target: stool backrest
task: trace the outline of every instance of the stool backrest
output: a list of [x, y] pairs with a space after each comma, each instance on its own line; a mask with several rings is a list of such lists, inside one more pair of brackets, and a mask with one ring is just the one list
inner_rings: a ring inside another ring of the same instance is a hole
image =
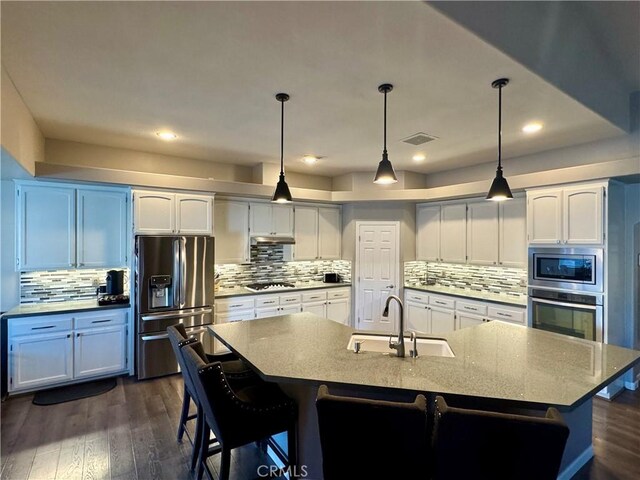
[[449, 407], [442, 396], [437, 396], [436, 401], [435, 421], [433, 439], [434, 479], [505, 479], [510, 478], [538, 480], [556, 479], [558, 474], [569, 430], [556, 409], [549, 407], [545, 417], [536, 417]]
[[195, 395], [195, 389], [191, 378], [187, 370], [182, 349], [183, 346], [197, 341], [196, 337], [188, 337], [185, 329], [182, 323], [167, 327], [167, 332], [177, 361], [180, 367], [184, 382], [187, 390], [194, 400], [196, 400]]
[[429, 454], [428, 428], [426, 401], [424, 395], [418, 395], [412, 403], [393, 402], [331, 395], [326, 385], [320, 385], [316, 402], [323, 460], [323, 471], [325, 480], [351, 478], [392, 478], [399, 479], [428, 478]]

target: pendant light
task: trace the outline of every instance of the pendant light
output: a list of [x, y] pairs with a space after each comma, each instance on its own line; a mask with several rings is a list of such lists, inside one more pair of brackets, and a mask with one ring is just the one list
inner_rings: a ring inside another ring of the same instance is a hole
[[284, 143], [284, 102], [288, 101], [290, 97], [285, 93], [277, 93], [276, 98], [281, 104], [281, 145], [280, 172], [279, 177], [274, 194], [272, 198], [272, 202], [281, 203], [287, 203], [292, 201], [292, 197], [288, 186], [285, 180], [283, 161]]
[[491, 85], [493, 88], [497, 88], [499, 93], [498, 112], [498, 165], [496, 174], [486, 198], [487, 200], [498, 201], [508, 200], [514, 198], [507, 182], [503, 175], [501, 161], [501, 147], [502, 131], [501, 127], [502, 115], [502, 88], [506, 86], [509, 82], [509, 79], [505, 78], [494, 80]]
[[389, 84], [383, 84], [378, 87], [379, 92], [384, 93], [384, 144], [382, 156], [382, 160], [380, 161], [374, 181], [377, 184], [389, 184], [396, 183], [397, 179], [392, 165], [388, 158], [386, 141], [387, 133], [387, 93], [393, 90], [393, 85]]

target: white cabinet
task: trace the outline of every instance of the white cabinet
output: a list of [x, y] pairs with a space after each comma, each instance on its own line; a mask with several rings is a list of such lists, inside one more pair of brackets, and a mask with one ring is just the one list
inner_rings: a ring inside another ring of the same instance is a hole
[[455, 330], [455, 314], [454, 310], [437, 307], [430, 307], [429, 311], [430, 313], [431, 334], [443, 334], [451, 332]]
[[523, 197], [516, 197], [510, 201], [500, 202], [499, 211], [499, 265], [507, 267], [511, 267], [526, 268], [527, 262], [526, 220], [526, 199]]
[[246, 202], [227, 200], [220, 200], [215, 202], [214, 209], [215, 223], [214, 227], [216, 239], [215, 242], [215, 260], [216, 264], [235, 263], [246, 263], [250, 261], [249, 213], [249, 204]]
[[74, 267], [76, 263], [76, 247], [75, 188], [33, 185], [18, 185], [16, 191], [18, 198], [16, 204], [18, 208], [17, 217], [18, 250], [17, 269], [23, 270], [56, 269]]
[[279, 205], [268, 203], [250, 203], [250, 229], [251, 235], [262, 235], [267, 236], [271, 235], [280, 236], [293, 236], [293, 207], [289, 205]]
[[486, 322], [486, 318], [479, 315], [472, 314], [466, 313], [457, 313], [457, 317], [458, 323], [457, 328], [460, 329], [464, 328], [478, 325]]
[[255, 319], [259, 319], [277, 316], [281, 314], [280, 311], [280, 307], [263, 307], [261, 308], [256, 308], [255, 313]]
[[77, 266], [94, 268], [105, 267], [126, 266], [128, 259], [128, 193], [121, 191], [78, 189], [77, 194]]
[[120, 372], [126, 369], [126, 325], [116, 325], [107, 327], [84, 329], [75, 332], [74, 351], [74, 378], [91, 377], [116, 372]]
[[211, 235], [213, 220], [213, 200], [212, 196], [189, 194], [177, 194], [169, 192], [137, 190], [133, 194], [134, 202], [134, 230], [136, 234], [152, 235], [173, 234], [177, 233], [188, 234]]
[[350, 299], [331, 299], [327, 301], [326, 318], [346, 325], [350, 325]]
[[321, 301], [309, 302], [302, 304], [301, 309], [302, 312], [306, 312], [325, 318], [327, 317], [327, 303], [325, 299]]
[[443, 262], [460, 263], [466, 262], [466, 204], [454, 204], [441, 206], [440, 246], [441, 258]]
[[341, 210], [338, 208], [320, 207], [318, 210], [318, 258], [324, 260], [341, 259]]
[[483, 201], [467, 203], [467, 223], [466, 227], [467, 235], [467, 251], [468, 263], [472, 264], [487, 265], [497, 265], [499, 254], [499, 220], [498, 222], [499, 212], [498, 205], [494, 202]]
[[431, 206], [423, 205], [417, 205], [416, 216], [416, 229], [417, 233], [416, 244], [416, 260], [440, 261], [440, 234], [441, 222], [440, 217], [441, 213], [440, 209], [440, 205]]
[[405, 306], [405, 316], [406, 314], [405, 324], [407, 330], [419, 333], [430, 333], [431, 327], [429, 321], [429, 307], [425, 304], [412, 301], [406, 301]]
[[542, 244], [601, 245], [604, 241], [604, 205], [605, 183], [594, 184], [574, 185], [561, 188], [534, 190], [527, 191], [527, 218], [528, 240], [529, 244]]
[[450, 332], [455, 330], [455, 320], [454, 301], [447, 297], [407, 290], [405, 294], [406, 328], [417, 333], [442, 334]]
[[296, 243], [294, 249], [294, 260], [314, 260], [318, 258], [318, 247], [319, 243], [318, 232], [318, 223], [319, 217], [318, 208], [314, 207], [299, 206], [295, 206], [294, 209], [295, 226], [294, 235]]

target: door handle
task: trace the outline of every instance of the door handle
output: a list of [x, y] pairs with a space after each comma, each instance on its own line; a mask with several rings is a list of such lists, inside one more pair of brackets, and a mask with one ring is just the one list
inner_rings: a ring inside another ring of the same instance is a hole
[[395, 286], [393, 285], [387, 285], [386, 288], [391, 289], [395, 288]]
[[157, 335], [142, 336], [141, 339], [141, 340], [146, 341], [156, 340], [165, 339], [169, 338], [168, 334], [161, 334]]
[[144, 321], [158, 320], [174, 318], [182, 318], [204, 314], [212, 313], [212, 308], [205, 308], [191, 311], [181, 311], [177, 312], [161, 313], [148, 315], [144, 315], [140, 318]]
[[174, 239], [173, 244], [173, 267], [172, 278], [173, 300], [173, 307], [179, 307], [180, 301], [180, 272], [181, 268], [180, 259], [180, 242], [178, 239]]

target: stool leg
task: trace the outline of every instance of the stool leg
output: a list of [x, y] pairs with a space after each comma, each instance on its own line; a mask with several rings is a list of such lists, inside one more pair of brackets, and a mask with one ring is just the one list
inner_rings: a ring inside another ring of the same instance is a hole
[[202, 480], [203, 475], [206, 467], [205, 463], [207, 460], [209, 445], [208, 438], [209, 440], [209, 427], [203, 414], [202, 419], [202, 427], [200, 439], [200, 446], [198, 456], [196, 478], [198, 480]]
[[185, 426], [187, 419], [190, 405], [191, 397], [187, 390], [186, 383], [184, 387], [183, 397], [183, 401], [181, 413], [177, 435], [177, 439], [178, 443], [181, 443], [184, 434]]
[[287, 431], [287, 440], [288, 458], [289, 464], [292, 468], [291, 471], [293, 472], [298, 462], [297, 453], [297, 430], [295, 422]]
[[191, 470], [194, 470], [198, 464], [198, 459], [200, 452], [200, 448], [202, 440], [203, 418], [204, 414], [200, 405], [197, 406], [196, 427], [194, 437], [194, 441], [192, 454], [191, 465]]
[[228, 480], [230, 473], [230, 450], [223, 445], [221, 453], [221, 466], [220, 471], [219, 480]]

